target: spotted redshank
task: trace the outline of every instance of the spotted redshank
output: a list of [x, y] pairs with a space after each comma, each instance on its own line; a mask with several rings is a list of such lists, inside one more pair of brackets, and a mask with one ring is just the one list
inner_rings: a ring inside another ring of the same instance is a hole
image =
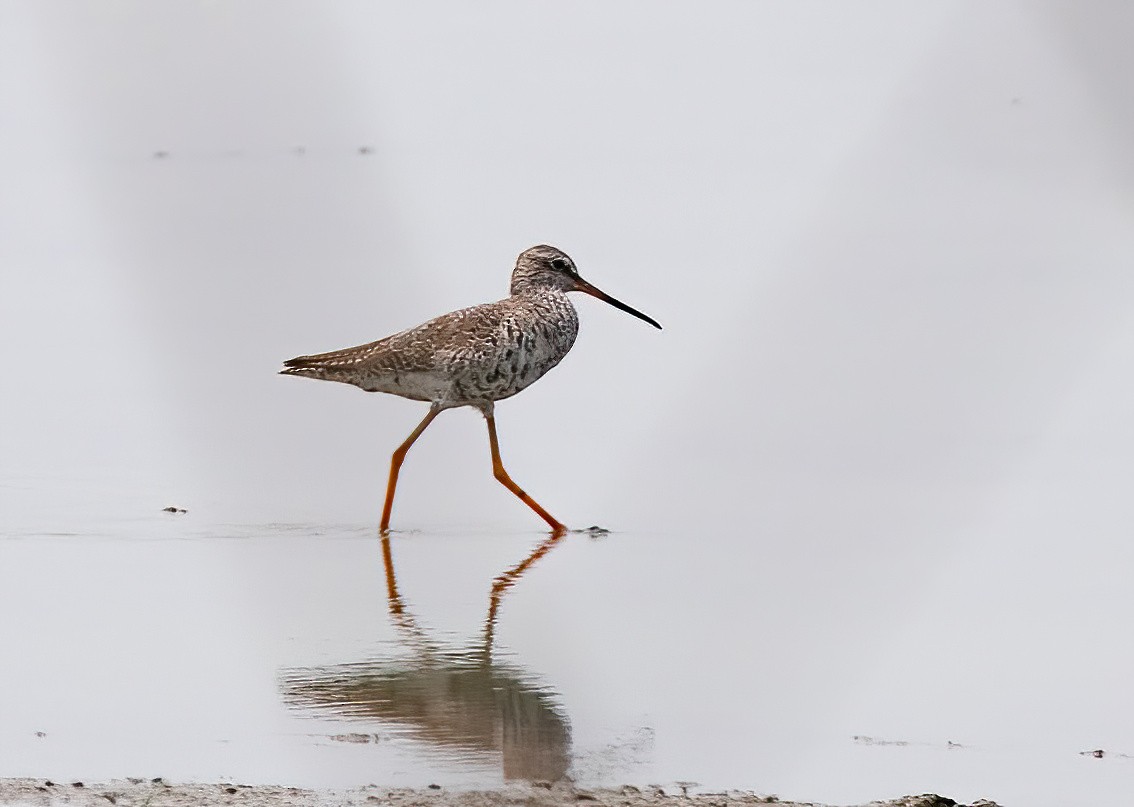
[[487, 421], [494, 477], [545, 520], [556, 533], [566, 528], [513, 481], [501, 462], [494, 418], [494, 402], [516, 395], [557, 365], [574, 345], [579, 326], [577, 313], [566, 292], [583, 291], [661, 329], [655, 320], [608, 295], [581, 278], [572, 259], [557, 248], [540, 244], [519, 254], [511, 277], [510, 296], [501, 300], [455, 311], [372, 343], [316, 355], [302, 356], [287, 361], [281, 373], [352, 384], [370, 392], [384, 392], [431, 403], [429, 413], [393, 453], [380, 528], [384, 534], [388, 529], [399, 470], [411, 446], [441, 411], [469, 405], [481, 410]]

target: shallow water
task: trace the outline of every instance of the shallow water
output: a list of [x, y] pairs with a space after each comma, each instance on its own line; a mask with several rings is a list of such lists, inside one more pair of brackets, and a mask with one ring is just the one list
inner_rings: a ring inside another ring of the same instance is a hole
[[1105, 658], [1124, 659], [1126, 647], [1083, 652], [1068, 641], [1117, 628], [1118, 614], [1103, 611], [1123, 576], [1118, 555], [1093, 574], [1038, 539], [1030, 558], [990, 553], [978, 569], [927, 575], [921, 552], [882, 551], [864, 561], [862, 545], [811, 545], [802, 533], [776, 552], [775, 566], [759, 562], [760, 545], [786, 536], [754, 526], [747, 542], [717, 529], [547, 536], [534, 532], [442, 531], [395, 533], [384, 541], [368, 525], [212, 524], [198, 514], [141, 513], [128, 520], [90, 519], [72, 533], [11, 529], [0, 542], [0, 608], [7, 661], [0, 670], [0, 753], [7, 774], [93, 780], [129, 776], [333, 786], [367, 784], [482, 787], [513, 779], [554, 779], [566, 773], [584, 785], [695, 782], [700, 789], [740, 788], [842, 804], [923, 791], [1012, 803], [1061, 804], [1089, 795], [1092, 804], [1120, 804], [1134, 771], [1121, 717], [1124, 686]]

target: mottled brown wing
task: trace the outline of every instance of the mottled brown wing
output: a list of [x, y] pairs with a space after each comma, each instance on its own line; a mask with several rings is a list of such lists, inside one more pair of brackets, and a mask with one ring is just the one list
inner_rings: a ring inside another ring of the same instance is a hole
[[301, 356], [285, 361], [283, 374], [327, 376], [344, 372], [365, 370], [369, 373], [431, 371], [453, 362], [462, 363], [470, 358], [470, 351], [490, 340], [500, 328], [503, 312], [497, 302], [449, 312], [420, 325], [371, 343], [319, 354]]

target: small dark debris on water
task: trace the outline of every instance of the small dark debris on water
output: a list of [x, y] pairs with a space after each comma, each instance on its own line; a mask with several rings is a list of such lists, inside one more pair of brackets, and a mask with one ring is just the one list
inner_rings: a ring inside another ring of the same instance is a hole
[[371, 146], [365, 145], [358, 148], [358, 153], [361, 155], [369, 155], [373, 153], [375, 149]]
[[898, 740], [886, 740], [864, 735], [854, 735], [852, 739], [854, 742], [865, 745], [882, 746], [891, 746], [904, 747], [910, 744], [908, 741]]
[[379, 734], [351, 733], [345, 734], [329, 735], [329, 739], [336, 742], [353, 743], [358, 744], [375, 743], [379, 742]]
[[188, 512], [186, 509], [173, 506], [169, 506], [162, 509], [163, 512], [173, 513], [180, 514], [184, 514]]
[[39, 738], [43, 738], [47, 736], [45, 731], [35, 731], [35, 736]]
[[170, 152], [163, 150], [157, 150], [159, 151], [154, 151], [152, 155], [154, 159], [164, 160], [170, 158]]
[[1097, 759], [1101, 759], [1105, 757], [1106, 753], [1104, 749], [1094, 749], [1080, 752], [1080, 755], [1085, 756], [1089, 756]]
[[432, 790], [440, 790], [441, 786], [437, 784], [430, 784], [429, 783], [428, 788]]
[[610, 530], [596, 525], [591, 526], [580, 531], [580, 532], [594, 536], [602, 536], [610, 534]]

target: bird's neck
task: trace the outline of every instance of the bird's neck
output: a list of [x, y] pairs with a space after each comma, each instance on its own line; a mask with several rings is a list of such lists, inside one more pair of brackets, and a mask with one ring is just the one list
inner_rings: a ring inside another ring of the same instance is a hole
[[510, 291], [510, 296], [544, 296], [565, 297], [566, 293], [563, 289], [540, 283], [533, 283], [522, 278], [512, 280]]

